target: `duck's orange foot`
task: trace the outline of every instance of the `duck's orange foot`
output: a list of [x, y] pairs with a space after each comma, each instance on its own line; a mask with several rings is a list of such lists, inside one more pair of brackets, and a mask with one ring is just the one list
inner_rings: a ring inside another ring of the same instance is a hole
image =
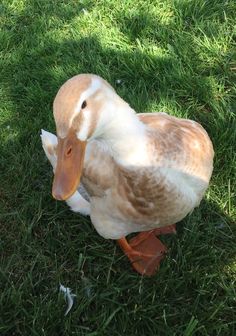
[[131, 262], [133, 267], [136, 271], [142, 275], [151, 276], [155, 274], [159, 268], [161, 260], [164, 258], [167, 248], [162, 243], [156, 236], [162, 234], [175, 233], [175, 225], [171, 225], [171, 226], [140, 233], [128, 242], [125, 237], [118, 240], [119, 245], [123, 251], [127, 256]]

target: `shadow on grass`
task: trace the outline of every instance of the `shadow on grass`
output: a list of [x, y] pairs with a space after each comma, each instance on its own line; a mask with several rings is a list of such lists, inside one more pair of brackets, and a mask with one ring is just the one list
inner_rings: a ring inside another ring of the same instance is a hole
[[[3, 80], [8, 87], [8, 96], [12, 103], [12, 113], [4, 119], [2, 135], [0, 168], [2, 180], [0, 190], [2, 201], [1, 210], [2, 236], [6, 238], [3, 245], [5, 256], [5, 280], [7, 284], [13, 283], [16, 292], [22, 286], [22, 296], [12, 293], [3, 313], [8, 332], [23, 329], [22, 321], [26, 319], [32, 320], [37, 310], [32, 301], [42, 305], [40, 296], [43, 292], [49, 299], [48, 289], [64, 281], [75, 285], [79, 299], [72, 319], [65, 322], [60, 317], [61, 308], [54, 307], [54, 301], [49, 301], [36, 322], [37, 327], [43, 327], [55, 333], [60, 326], [71, 333], [79, 328], [87, 334], [95, 332], [99, 335], [112, 330], [112, 324], [116, 323], [117, 330], [112, 333], [118, 335], [127, 330], [134, 334], [146, 335], [156, 330], [163, 335], [180, 334], [192, 323], [197, 322], [194, 330], [206, 336], [208, 330], [220, 330], [226, 334], [232, 331], [234, 293], [229, 268], [235, 261], [235, 227], [230, 217], [223, 213], [216, 203], [206, 201], [178, 226], [178, 237], [163, 237], [171, 249], [167, 261], [163, 262], [159, 274], [151, 279], [144, 279], [132, 272], [126, 259], [114, 248], [115, 244], [98, 236], [91, 227], [89, 220], [73, 214], [62, 205], [52, 200], [50, 195], [51, 169], [44, 156], [39, 137], [39, 128], [54, 129], [52, 102], [58, 89], [69, 77], [82, 72], [96, 73], [109, 81], [123, 98], [138, 111], [145, 111], [155, 106], [161, 106], [159, 102], [172, 113], [189, 117], [200, 122], [208, 131], [213, 141], [216, 152], [216, 174], [220, 173], [230, 158], [235, 140], [231, 131], [233, 119], [230, 112], [231, 106], [228, 101], [221, 100], [215, 94], [210, 76], [220, 76], [226, 72], [229, 79], [230, 75], [223, 63], [229, 63], [231, 55], [223, 55], [218, 66], [208, 67], [206, 72], [201, 73], [201, 63], [195, 50], [195, 42], [188, 33], [177, 36], [172, 22], [166, 26], [157, 22], [146, 12], [127, 19], [124, 15], [116, 18], [122, 32], [133, 42], [150, 37], [158, 41], [158, 47], [165, 46], [158, 56], [152, 49], [143, 49], [137, 44], [133, 51], [125, 52], [109, 47], [104, 47], [97, 36], [64, 40], [59, 42], [51, 37], [44, 38], [43, 33], [37, 38], [37, 29], [42, 23], [39, 13], [45, 15], [48, 21], [58, 18], [68, 24], [78, 13], [65, 4], [59, 5], [55, 16], [54, 5], [45, 6], [40, 2], [27, 1], [24, 9], [14, 23], [19, 26], [19, 34], [25, 37], [23, 46], [16, 39], [12, 43], [18, 48], [3, 72]], [[195, 68], [188, 62], [189, 55], [193, 56]], [[18, 327], [13, 323], [12, 314], [18, 322]], [[117, 79], [123, 80], [121, 85], [116, 84]], [[77, 7], [79, 12], [82, 8], [81, 4]], [[186, 22], [191, 28], [192, 22]], [[32, 297], [28, 299], [28, 290]], [[89, 295], [87, 289], [92, 288]], [[53, 293], [53, 299], [58, 300]]]

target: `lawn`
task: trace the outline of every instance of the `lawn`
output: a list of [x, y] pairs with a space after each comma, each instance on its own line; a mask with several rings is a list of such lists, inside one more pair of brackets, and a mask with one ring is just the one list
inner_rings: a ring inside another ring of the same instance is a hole
[[[80, 0], [2, 0], [0, 6], [1, 23], [0, 40], [0, 244], [1, 251], [0, 335], [87, 335], [133, 335], [148, 336], [236, 335], [236, 173], [236, 33], [235, 26], [236, 0], [169, 0], [163, 1], [135, 0]], [[190, 118], [199, 122], [206, 128], [213, 142], [215, 150], [214, 172], [209, 189], [199, 208], [177, 226], [177, 235], [162, 238], [170, 250], [157, 275], [151, 278], [143, 278], [134, 272], [114, 241], [105, 240], [97, 234], [88, 218], [72, 213], [64, 203], [53, 200], [51, 194], [52, 170], [43, 152], [39, 135], [41, 128], [55, 132], [52, 110], [52, 102], [59, 87], [74, 74], [89, 72], [97, 74], [108, 80], [122, 97], [138, 112], [153, 111], [164, 111], [172, 115]], [[58, 288], [60, 283], [71, 288], [77, 296], [75, 305], [65, 318], [66, 303]]]

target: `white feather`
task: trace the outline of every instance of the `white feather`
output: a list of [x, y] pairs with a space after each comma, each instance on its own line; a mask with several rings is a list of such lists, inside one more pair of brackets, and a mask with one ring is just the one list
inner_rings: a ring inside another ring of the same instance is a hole
[[67, 309], [64, 315], [66, 316], [68, 314], [72, 307], [74, 302], [74, 297], [75, 299], [76, 295], [71, 293], [71, 289], [62, 285], [61, 283], [59, 289], [59, 290], [64, 293], [64, 296], [66, 300], [68, 305], [67, 308]]

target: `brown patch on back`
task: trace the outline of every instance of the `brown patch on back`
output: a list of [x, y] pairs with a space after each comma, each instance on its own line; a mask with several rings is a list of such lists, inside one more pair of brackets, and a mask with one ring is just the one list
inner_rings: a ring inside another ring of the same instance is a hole
[[184, 171], [182, 172], [190, 173], [206, 181], [209, 179], [212, 171], [212, 161], [214, 153], [211, 141], [207, 133], [201, 125], [194, 121], [178, 118], [161, 113], [154, 113], [139, 114], [139, 119], [150, 127], [150, 132], [149, 151], [154, 154], [153, 159], [157, 165], [174, 167]]

